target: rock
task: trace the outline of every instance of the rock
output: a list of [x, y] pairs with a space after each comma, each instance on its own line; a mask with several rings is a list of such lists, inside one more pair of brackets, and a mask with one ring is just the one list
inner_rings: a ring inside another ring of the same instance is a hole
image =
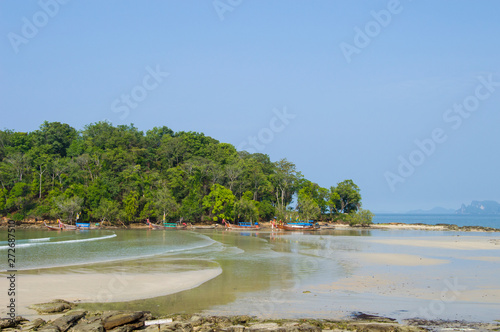
[[16, 322], [14, 320], [8, 319], [0, 319], [0, 329], [3, 329], [16, 326]]
[[195, 327], [193, 330], [193, 331], [198, 332], [210, 332], [215, 331], [214, 326], [214, 324], [207, 322], [199, 326]]
[[233, 325], [224, 329], [224, 331], [231, 332], [244, 332], [245, 330], [245, 326], [241, 325]]
[[279, 329], [279, 327], [277, 323], [259, 323], [249, 326], [249, 330], [252, 331], [275, 331]]
[[246, 315], [241, 315], [243, 316], [238, 316], [232, 317], [232, 320], [231, 320], [234, 325], [244, 324], [248, 322], [252, 319], [251, 317]]
[[22, 324], [21, 330], [24, 331], [36, 330], [37, 329], [46, 323], [45, 320], [41, 319], [42, 318], [38, 318], [34, 320], [23, 325]]
[[[113, 329], [113, 328], [137, 321], [144, 316], [144, 312], [120, 312], [116, 313], [111, 313], [107, 315], [103, 315], [102, 320], [104, 329], [109, 330]], [[144, 322], [141, 322], [142, 326], [144, 325]]]
[[57, 327], [52, 325], [48, 325], [39, 330], [37, 331], [50, 332], [61, 332], [61, 330]]
[[303, 323], [305, 324], [301, 324], [298, 328], [299, 331], [307, 331], [311, 332], [322, 331], [322, 329], [317, 326], [309, 325], [311, 324]]
[[47, 303], [36, 304], [29, 307], [35, 310], [40, 314], [43, 314], [58, 313], [66, 311], [72, 308], [73, 305], [69, 302], [59, 299], [57, 299]]
[[104, 330], [103, 324], [101, 318], [97, 316], [95, 317], [82, 319], [79, 323], [70, 330], [70, 332], [103, 332]]
[[189, 320], [192, 326], [195, 327], [200, 325], [203, 324], [203, 318], [195, 315], [191, 317], [190, 320]]
[[65, 332], [67, 331], [77, 323], [81, 318], [85, 316], [86, 312], [84, 311], [75, 311], [75, 312], [67, 314], [67, 315], [60, 317], [50, 323], [50, 326], [54, 326], [58, 328], [61, 332]]

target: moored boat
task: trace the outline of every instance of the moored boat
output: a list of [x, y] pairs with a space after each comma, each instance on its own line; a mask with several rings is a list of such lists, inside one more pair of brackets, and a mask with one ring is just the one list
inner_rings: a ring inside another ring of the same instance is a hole
[[317, 223], [315, 224], [308, 222], [297, 222], [295, 223], [279, 223], [275, 225], [276, 228], [288, 231], [315, 231], [320, 229], [319, 225]]
[[237, 224], [232, 224], [224, 220], [223, 221], [224, 223], [228, 229], [259, 229], [259, 225], [258, 224], [252, 225], [252, 223], [248, 222], [240, 222]]
[[80, 229], [76, 226], [74, 225], [63, 224], [58, 218], [58, 226], [51, 226], [47, 225], [44, 221], [44, 225], [50, 230], [56, 231], [69, 230], [76, 230]]

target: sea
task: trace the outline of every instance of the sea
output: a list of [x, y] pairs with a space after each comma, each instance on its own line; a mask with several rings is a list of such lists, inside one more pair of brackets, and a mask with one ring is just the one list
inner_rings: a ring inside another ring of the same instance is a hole
[[[242, 314], [267, 318], [347, 318], [360, 312], [391, 317], [400, 321], [410, 318], [443, 319], [491, 322], [500, 318], [500, 232], [484, 232], [360, 229], [332, 229], [313, 232], [288, 232], [266, 229], [254, 231], [236, 231], [219, 228], [206, 230], [152, 230], [142, 229], [90, 230], [57, 232], [45, 230], [16, 230], [15, 265], [18, 313], [29, 318], [35, 314], [29, 307], [35, 294], [47, 299], [64, 298], [78, 301], [81, 308], [92, 310], [146, 310], [158, 315], [177, 313], [199, 313], [207, 315], [229, 315]], [[398, 215], [380, 214], [375, 216], [374, 222], [387, 223], [391, 222], [468, 225], [500, 228], [499, 217], [448, 215]], [[0, 248], [0, 291], [8, 289], [7, 277], [12, 273], [7, 263], [9, 245], [6, 231], [1, 231]], [[0, 302], [0, 317], [6, 314], [6, 305]], [[82, 295], [82, 284], [90, 288]], [[152, 296], [148, 289], [155, 289]]]
[[472, 215], [450, 214], [388, 214], [383, 213], [374, 215], [373, 222], [376, 223], [394, 223], [398, 222], [410, 224], [414, 224], [421, 223], [430, 225], [443, 224], [454, 224], [458, 226], [478, 226], [496, 228], [500, 228], [500, 215]]

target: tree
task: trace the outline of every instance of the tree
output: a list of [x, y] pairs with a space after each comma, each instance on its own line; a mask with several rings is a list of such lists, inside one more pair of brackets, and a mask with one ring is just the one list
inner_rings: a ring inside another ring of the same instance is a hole
[[129, 222], [133, 220], [136, 216], [138, 211], [139, 205], [139, 196], [138, 192], [134, 191], [131, 191], [123, 200], [123, 215], [125, 220]]
[[12, 155], [7, 158], [6, 157], [6, 162], [11, 165], [13, 171], [15, 172], [16, 178], [15, 182], [19, 182], [23, 181], [23, 176], [27, 171], [29, 166], [30, 160], [29, 156], [25, 154], [20, 152], [17, 152]]
[[302, 216], [303, 219], [308, 220], [313, 220], [317, 219], [321, 212], [321, 210], [318, 204], [311, 195], [307, 187], [299, 190], [298, 197], [298, 205], [297, 205], [299, 212]]
[[282, 214], [285, 212], [286, 206], [290, 203], [298, 181], [302, 178], [302, 174], [296, 170], [296, 167], [294, 163], [290, 162], [285, 159], [282, 159], [274, 164], [275, 170], [273, 177], [275, 188], [275, 194], [278, 211]]
[[170, 190], [166, 187], [163, 187], [154, 192], [153, 197], [153, 202], [152, 204], [156, 213], [157, 217], [163, 216], [164, 222], [166, 218], [169, 214], [171, 216], [177, 212], [179, 208], [179, 206], [176, 202]]
[[0, 213], [5, 209], [7, 201], [8, 193], [7, 189], [4, 188], [0, 188]]
[[84, 199], [78, 196], [75, 196], [68, 198], [63, 195], [55, 198], [54, 204], [56, 208], [54, 213], [64, 219], [69, 221], [73, 220], [74, 214], [82, 210], [82, 206]]
[[119, 215], [119, 203], [115, 201], [102, 198], [100, 201], [99, 206], [92, 212], [92, 216], [99, 219], [102, 223], [106, 221], [111, 222], [116, 219]]
[[333, 221], [333, 214], [338, 212], [336, 207], [338, 203], [339, 205], [340, 200], [340, 196], [338, 192], [336, 191], [336, 187], [332, 186], [331, 186], [329, 191], [328, 192], [328, 199], [327, 203], [329, 208], [330, 216], [330, 217]]
[[66, 156], [66, 151], [69, 147], [74, 139], [76, 138], [77, 134], [76, 130], [67, 124], [63, 124], [58, 122], [50, 122], [46, 121], [41, 125], [39, 130], [35, 131], [30, 134], [35, 147], [45, 146], [47, 149], [46, 153], [51, 154], [56, 154], [62, 157]]
[[360, 209], [355, 213], [351, 213], [348, 218], [348, 221], [351, 226], [368, 226], [372, 224], [372, 220], [374, 215], [371, 211], [362, 209]]
[[345, 180], [345, 181], [338, 183], [337, 186], [334, 190], [334, 192], [338, 193], [338, 198], [335, 202], [335, 208], [338, 213], [348, 213], [356, 212], [361, 205], [361, 199], [360, 190], [358, 186], [351, 180]]
[[249, 191], [244, 193], [239, 201], [236, 201], [234, 208], [236, 219], [245, 221], [248, 220], [252, 223], [254, 221], [258, 221], [259, 213], [256, 202], [252, 199], [253, 194]]
[[216, 221], [222, 219], [232, 220], [235, 197], [232, 192], [228, 189], [218, 184], [214, 184], [211, 188], [210, 194], [203, 198], [203, 207], [209, 210], [210, 214], [213, 215], [213, 220]]

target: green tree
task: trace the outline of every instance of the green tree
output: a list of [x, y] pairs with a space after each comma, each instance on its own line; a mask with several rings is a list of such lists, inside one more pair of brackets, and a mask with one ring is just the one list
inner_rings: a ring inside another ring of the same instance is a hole
[[228, 189], [218, 184], [214, 184], [211, 188], [210, 194], [203, 198], [203, 207], [209, 210], [210, 214], [213, 216], [213, 220], [216, 221], [223, 219], [232, 220], [235, 197], [232, 192]]
[[296, 166], [294, 163], [290, 162], [285, 159], [281, 159], [279, 162], [274, 163], [275, 169], [273, 176], [274, 190], [277, 206], [278, 213], [280, 214], [279, 218], [283, 218], [286, 210], [286, 206], [291, 202], [293, 193], [295, 192], [297, 184], [302, 177], [302, 174], [296, 170]]
[[303, 188], [299, 190], [298, 195], [297, 205], [299, 212], [304, 220], [316, 220], [320, 214], [321, 210], [318, 204], [314, 199], [311, 194], [309, 188]]
[[355, 212], [361, 207], [361, 201], [360, 188], [351, 180], [345, 180], [345, 181], [338, 183], [334, 191], [338, 193], [338, 197], [339, 199], [335, 201], [335, 206], [338, 213], [347, 213], [347, 214]]
[[66, 151], [70, 146], [77, 135], [76, 130], [67, 124], [63, 124], [58, 122], [51, 122], [45, 121], [40, 127], [40, 129], [35, 131], [30, 134], [34, 146], [37, 147], [45, 146], [47, 154], [56, 154], [62, 157], [66, 157]]
[[76, 196], [70, 197], [68, 198], [62, 195], [55, 198], [54, 202], [55, 208], [54, 213], [62, 219], [71, 222], [74, 218], [77, 212], [81, 212], [83, 203], [83, 198]]
[[125, 220], [129, 222], [133, 221], [137, 214], [139, 207], [139, 196], [138, 192], [134, 191], [131, 191], [123, 200], [123, 216]]
[[347, 220], [351, 226], [368, 226], [373, 223], [372, 222], [372, 221], [374, 214], [368, 210], [360, 209], [356, 212], [350, 214]]
[[8, 193], [7, 189], [4, 188], [0, 188], [0, 213], [4, 211], [5, 210], [7, 201]]
[[153, 206], [157, 216], [162, 217], [165, 222], [168, 217], [174, 215], [179, 210], [179, 206], [175, 200], [170, 190], [166, 187], [162, 187], [154, 192], [153, 197]]
[[92, 212], [92, 216], [98, 219], [102, 222], [112, 222], [118, 218], [119, 214], [119, 203], [115, 201], [106, 199], [105, 197], [100, 200], [99, 206]]
[[241, 199], [235, 202], [234, 210], [236, 215], [236, 219], [242, 221], [247, 221], [249, 220], [252, 224], [254, 221], [258, 221], [259, 215], [259, 211], [257, 206], [257, 202], [252, 199], [253, 193], [248, 191], [242, 195]]

